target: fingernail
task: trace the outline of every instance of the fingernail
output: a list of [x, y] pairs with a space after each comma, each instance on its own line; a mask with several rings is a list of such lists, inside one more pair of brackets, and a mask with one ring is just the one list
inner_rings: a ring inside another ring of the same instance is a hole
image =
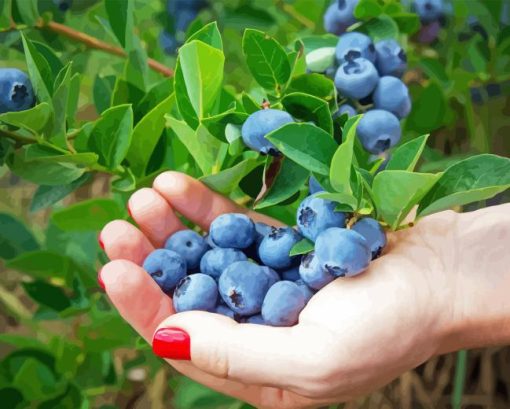
[[105, 290], [105, 286], [101, 276], [101, 274], [102, 268], [98, 273], [97, 279], [98, 283], [103, 290]]
[[132, 213], [130, 207], [129, 200], [126, 205], [127, 209], [127, 211], [130, 217], [133, 218]]
[[191, 360], [190, 351], [190, 337], [184, 330], [177, 328], [160, 328], [155, 334], [153, 340], [153, 350], [154, 354], [160, 357], [176, 360]]
[[104, 244], [101, 237], [101, 233], [100, 232], [97, 239], [99, 244], [99, 245], [103, 251], [105, 249]]

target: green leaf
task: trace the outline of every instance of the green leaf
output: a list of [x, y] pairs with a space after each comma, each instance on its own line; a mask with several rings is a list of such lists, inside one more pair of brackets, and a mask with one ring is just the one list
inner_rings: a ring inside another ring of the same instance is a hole
[[124, 0], [123, 4], [119, 7], [119, 3], [118, 0], [105, 0], [104, 4], [112, 30], [123, 48], [129, 51], [132, 49], [134, 32], [133, 28], [134, 24], [134, 19], [133, 14], [134, 4], [134, 0]]
[[396, 229], [402, 221], [412, 209], [427, 193], [438, 180], [439, 175], [423, 173], [414, 173], [406, 171], [396, 170], [385, 170], [375, 176], [372, 188], [377, 212], [392, 229]]
[[221, 36], [216, 22], [214, 21], [204, 26], [200, 29], [194, 33], [187, 39], [186, 44], [194, 40], [197, 40], [209, 45], [220, 50], [223, 50], [223, 44]]
[[381, 14], [383, 10], [381, 4], [376, 0], [360, 0], [356, 6], [354, 12], [354, 16], [359, 20], [366, 20], [372, 18], [377, 17]]
[[221, 169], [221, 165], [225, 156], [228, 145], [220, 141], [212, 135], [204, 126], [200, 125], [195, 131], [185, 123], [167, 115], [167, 126], [172, 129], [179, 139], [186, 147], [197, 163], [197, 164], [205, 176], [216, 173]]
[[21, 18], [24, 23], [30, 26], [35, 25], [39, 17], [38, 6], [37, 7], [38, 0], [15, 0], [18, 11]]
[[242, 103], [245, 111], [249, 114], [251, 114], [261, 109], [261, 106], [254, 100], [252, 96], [251, 96], [245, 92], [243, 92], [242, 95]]
[[30, 208], [30, 212], [35, 212], [48, 207], [58, 202], [78, 188], [89, 181], [92, 178], [88, 172], [69, 184], [53, 186], [47, 186], [43, 185], [39, 186], [33, 196]]
[[37, 281], [21, 283], [28, 295], [38, 303], [51, 309], [58, 312], [64, 311], [71, 306], [71, 301], [62, 288], [45, 282], [40, 280], [35, 280]]
[[58, 76], [61, 80], [58, 86], [56, 80], [55, 91], [52, 99], [53, 103], [54, 111], [53, 130], [51, 134], [50, 140], [57, 145], [63, 148], [66, 148], [66, 118], [70, 84], [72, 74], [71, 69], [72, 64], [70, 63], [64, 67]]
[[36, 161], [50, 163], [71, 163], [83, 166], [88, 166], [97, 163], [98, 155], [90, 153], [65, 154], [48, 146], [32, 144], [24, 148], [25, 150], [25, 161], [29, 162]]
[[12, 0], [0, 0], [0, 30], [9, 28], [11, 24], [12, 6]]
[[420, 20], [418, 15], [414, 13], [399, 12], [397, 13], [391, 13], [391, 17], [396, 23], [398, 27], [400, 33], [405, 34], [413, 34], [419, 30], [421, 25]]
[[290, 160], [284, 158], [281, 163], [279, 170], [271, 184], [261, 200], [255, 205], [255, 209], [259, 209], [278, 204], [291, 197], [300, 189], [309, 177], [309, 171], [298, 164]]
[[42, 103], [28, 110], [16, 112], [7, 112], [0, 115], [0, 122], [27, 130], [35, 135], [39, 134], [46, 126], [52, 114], [50, 105], [47, 103]]
[[46, 60], [49, 65], [52, 74], [52, 78], [56, 78], [61, 70], [65, 67], [53, 49], [48, 46], [47, 44], [35, 41], [32, 41], [32, 43], [35, 48]]
[[304, 238], [293, 246], [289, 254], [289, 256], [293, 256], [305, 254], [309, 253], [314, 250], [314, 243], [308, 239]]
[[260, 31], [251, 29], [248, 29], [244, 32], [242, 44], [243, 52], [246, 58], [249, 69], [256, 81], [263, 87], [267, 89], [275, 90], [278, 94], [290, 78], [291, 68], [285, 50], [277, 41], [268, 35]]
[[406, 120], [406, 128], [421, 133], [428, 133], [440, 127], [445, 123], [448, 110], [447, 101], [445, 97], [443, 88], [435, 82], [432, 82], [423, 88], [417, 88], [417, 92], [412, 93], [413, 100], [420, 101], [420, 103], [415, 104], [410, 114]]
[[329, 174], [330, 176], [330, 183], [335, 191], [349, 194], [353, 193], [350, 183], [354, 152], [354, 145], [356, 137], [356, 129], [361, 117], [359, 116], [355, 116], [348, 119], [344, 127], [343, 133], [344, 135], [344, 142], [337, 148], [335, 153], [334, 153]]
[[119, 177], [112, 181], [112, 189], [118, 192], [133, 192], [136, 188], [136, 178], [130, 168], [124, 168], [124, 173]]
[[9, 260], [26, 251], [38, 250], [39, 246], [33, 235], [22, 222], [10, 215], [5, 213], [0, 213], [0, 258]]
[[358, 199], [350, 193], [336, 192], [338, 193], [321, 192], [323, 193], [317, 193], [317, 197], [339, 203], [340, 206], [337, 206], [336, 210], [348, 212], [351, 212], [357, 209], [358, 205]]
[[399, 32], [398, 26], [394, 20], [390, 17], [384, 14], [374, 18], [373, 18], [363, 23], [357, 30], [366, 34], [370, 36], [372, 40], [376, 42], [380, 40], [393, 38], [394, 39], [398, 38]]
[[97, 75], [94, 82], [93, 91], [93, 97], [96, 108], [97, 113], [100, 114], [111, 106], [111, 98], [115, 85], [116, 76], [111, 75], [107, 76], [103, 77], [104, 76]]
[[418, 210], [418, 215], [423, 216], [449, 208], [491, 198], [497, 194], [506, 190], [510, 187], [510, 159], [489, 154], [484, 154], [465, 159], [449, 167], [442, 175], [433, 188], [423, 199]]
[[428, 58], [422, 58], [419, 62], [420, 66], [430, 79], [434, 80], [440, 85], [444, 87], [448, 85], [450, 81], [444, 65], [438, 59]]
[[90, 199], [72, 205], [66, 208], [54, 212], [52, 216], [53, 223], [62, 230], [67, 231], [78, 231], [99, 230], [103, 228], [105, 224], [115, 219], [120, 219], [125, 217], [124, 213], [115, 201], [108, 199]]
[[398, 147], [391, 155], [391, 157], [386, 166], [385, 170], [402, 170], [413, 171], [425, 147], [429, 135], [426, 134], [412, 140]]
[[52, 100], [51, 95], [53, 91], [53, 79], [50, 67], [46, 60], [36, 49], [29, 39], [28, 40], [21, 31], [21, 36], [28, 70], [30, 78], [39, 102], [46, 102], [51, 105]]
[[148, 74], [149, 69], [147, 61], [148, 57], [146, 52], [141, 43], [140, 39], [133, 35], [133, 43], [131, 51], [130, 50], [124, 68], [123, 76], [127, 83], [140, 90], [140, 96], [145, 93]]
[[265, 136], [267, 140], [273, 143], [284, 155], [303, 167], [313, 172], [326, 176], [329, 172], [329, 166], [333, 153], [336, 149], [337, 145], [329, 134], [320, 128], [314, 125], [306, 123], [289, 123]]
[[331, 112], [336, 112], [337, 108], [336, 97], [337, 96], [336, 89], [332, 80], [321, 74], [313, 73], [315, 74], [306, 74], [300, 75], [292, 79], [286, 92], [297, 92], [304, 93], [318, 97], [328, 102]]
[[213, 114], [212, 109], [221, 90], [223, 78], [224, 56], [222, 52], [216, 48], [199, 41], [194, 40], [180, 48], [178, 61], [175, 78], [175, 92], [179, 110], [188, 124], [194, 128], [198, 125], [198, 121]]
[[165, 127], [165, 114], [170, 113], [175, 101], [173, 93], [154, 108], [138, 122], [133, 131], [130, 147], [126, 157], [129, 162], [132, 172], [137, 176], [143, 176], [148, 162]]
[[99, 163], [112, 169], [116, 168], [126, 156], [131, 140], [133, 129], [133, 113], [131, 105], [122, 105], [110, 108], [104, 111], [92, 130], [89, 140], [89, 145], [92, 150], [99, 154]]
[[77, 268], [69, 257], [58, 254], [50, 251], [41, 250], [39, 251], [26, 252], [19, 255], [5, 264], [7, 268], [19, 271], [38, 279], [47, 280], [53, 278], [59, 278], [65, 280], [66, 282], [70, 280], [71, 275], [75, 273]]
[[313, 121], [314, 123], [325, 131], [332, 135], [333, 133], [333, 124], [331, 112], [329, 108], [328, 102], [317, 97], [307, 94], [306, 93], [295, 93], [287, 94], [281, 101], [286, 110], [294, 117], [306, 121]]
[[301, 40], [305, 47], [305, 53], [307, 54], [312, 51], [319, 48], [328, 47], [336, 47], [338, 40], [338, 36], [331, 34], [325, 34], [321, 35], [304, 36]]
[[215, 174], [203, 177], [200, 180], [209, 187], [214, 190], [225, 195], [231, 193], [239, 184], [241, 180], [261, 163], [260, 158], [248, 158], [229, 168]]

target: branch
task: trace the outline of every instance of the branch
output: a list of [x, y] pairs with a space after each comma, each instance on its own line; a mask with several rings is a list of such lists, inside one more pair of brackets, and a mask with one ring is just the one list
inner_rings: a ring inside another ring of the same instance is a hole
[[1, 129], [0, 127], [0, 137], [5, 137], [13, 140], [19, 143], [24, 144], [33, 144], [38, 142], [34, 139], [29, 137], [23, 136], [7, 130], [5, 129]]
[[[84, 43], [87, 47], [103, 51], [110, 54], [111, 54], [126, 58], [127, 54], [122, 48], [109, 44], [87, 34], [73, 29], [62, 24], [52, 21], [46, 22], [41, 20], [37, 23], [36, 28], [48, 30], [78, 42]], [[174, 73], [172, 69], [167, 67], [163, 64], [149, 57], [148, 62], [149, 67], [155, 71], [160, 73], [167, 77], [172, 77]]]

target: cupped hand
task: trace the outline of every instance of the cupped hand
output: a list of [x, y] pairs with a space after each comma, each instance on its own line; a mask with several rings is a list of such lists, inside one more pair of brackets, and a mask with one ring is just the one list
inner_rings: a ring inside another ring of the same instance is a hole
[[184, 227], [176, 212], [206, 230], [217, 215], [229, 212], [246, 212], [253, 220], [275, 225], [282, 223], [241, 207], [209, 189], [193, 178], [176, 172], [166, 172], [156, 178], [152, 187], [139, 190], [129, 199], [129, 210], [138, 227], [121, 220], [112, 221], [103, 230], [100, 237], [110, 261], [100, 272], [108, 296], [124, 319], [150, 343], [157, 329], [179, 328], [189, 335], [191, 360], [166, 360], [169, 364], [185, 375], [213, 389], [246, 401], [260, 408], [314, 408], [330, 403], [346, 401], [384, 385], [405, 371], [420, 364], [441, 351], [444, 333], [453, 313], [449, 303], [455, 287], [447, 273], [454, 261], [455, 216], [447, 212], [428, 217], [412, 228], [389, 234], [389, 243], [382, 257], [374, 261], [366, 272], [354, 278], [337, 279], [315, 295], [300, 315], [299, 324], [293, 327], [281, 328], [239, 323], [220, 315], [196, 311], [175, 314], [171, 301], [141, 267], [143, 260], [154, 248], [161, 247], [168, 236]]

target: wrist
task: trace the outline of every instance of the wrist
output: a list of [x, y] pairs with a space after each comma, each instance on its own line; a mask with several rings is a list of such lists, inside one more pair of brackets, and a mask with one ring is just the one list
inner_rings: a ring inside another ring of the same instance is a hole
[[449, 314], [441, 334], [440, 354], [456, 350], [510, 344], [510, 248], [510, 203], [464, 214], [454, 215], [451, 249], [452, 253], [451, 263], [446, 273], [452, 275], [452, 289], [449, 293], [451, 300], [449, 307]]

